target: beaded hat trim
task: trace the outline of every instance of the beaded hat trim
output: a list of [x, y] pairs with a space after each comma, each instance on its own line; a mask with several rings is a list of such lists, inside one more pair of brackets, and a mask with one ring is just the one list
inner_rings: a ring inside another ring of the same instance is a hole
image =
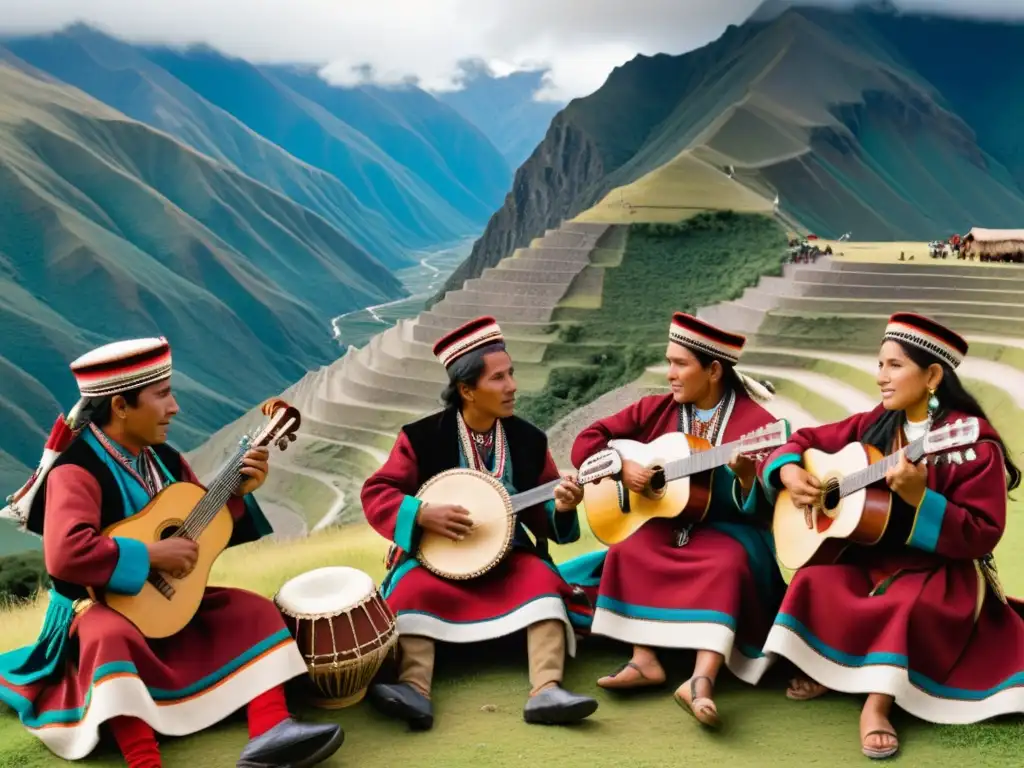
[[897, 313], [890, 318], [884, 334], [884, 338], [903, 342], [934, 355], [956, 369], [963, 361], [966, 356], [969, 346], [966, 340], [951, 330], [928, 318], [910, 313]]

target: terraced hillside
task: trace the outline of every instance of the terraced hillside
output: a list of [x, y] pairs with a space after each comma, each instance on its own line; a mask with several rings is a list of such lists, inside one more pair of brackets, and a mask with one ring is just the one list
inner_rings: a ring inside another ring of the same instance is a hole
[[[758, 215], [721, 214], [696, 218], [683, 227], [664, 225], [630, 227], [570, 221], [510, 256], [415, 318], [403, 319], [359, 348], [350, 347], [336, 362], [311, 373], [284, 395], [301, 409], [305, 419], [298, 442], [277, 463], [263, 492], [277, 518], [277, 530], [287, 535], [362, 517], [357, 497], [363, 480], [383, 462], [401, 424], [440, 408], [439, 395], [447, 378], [430, 351], [434, 342], [447, 331], [480, 314], [492, 314], [500, 321], [514, 359], [520, 392], [519, 413], [546, 427], [576, 408], [633, 379], [661, 356], [667, 318], [674, 308], [695, 311], [711, 297], [738, 296], [763, 273], [779, 272], [786, 237], [776, 222]], [[256, 425], [262, 417], [257, 412], [223, 429], [190, 456], [201, 475], [212, 473], [234, 448], [241, 430]], [[666, 268], [681, 275], [702, 270], [702, 279], [685, 286], [665, 277]]]
[[[283, 394], [300, 408], [304, 418], [300, 438], [276, 464], [264, 492], [279, 533], [298, 534], [359, 516], [358, 493], [362, 480], [382, 463], [401, 424], [437, 409], [446, 377], [430, 351], [434, 340], [476, 315], [490, 313], [500, 320], [517, 363], [517, 376], [523, 392], [543, 389], [551, 369], [561, 364], [545, 360], [545, 349], [555, 338], [553, 316], [565, 296], [578, 296], [585, 279], [582, 274], [594, 263], [612, 263], [621, 256], [625, 231], [608, 225], [568, 223], [524, 247], [420, 316], [402, 320], [361, 347], [351, 347], [334, 363], [311, 373]], [[233, 449], [242, 430], [259, 423], [259, 413], [252, 413], [223, 429], [190, 456], [200, 475], [214, 471]]]
[[742, 25], [728, 27], [716, 41], [680, 56], [639, 56], [613, 71], [599, 90], [566, 106], [553, 120], [543, 142], [516, 173], [513, 191], [492, 218], [470, 257], [445, 286], [449, 291], [501, 259], [513, 248], [567, 218], [606, 222], [675, 221], [703, 210], [773, 211], [774, 202], [793, 227], [833, 238], [851, 230], [857, 240], [927, 240], [978, 226], [1016, 227], [1024, 216], [1024, 187], [1014, 98], [1024, 73], [1018, 61], [996, 56], [944, 56], [935, 51], [1014, 50], [1024, 44], [1024, 24], [894, 14], [862, 3], [855, 11], [795, 6], [772, 18], [759, 15]]

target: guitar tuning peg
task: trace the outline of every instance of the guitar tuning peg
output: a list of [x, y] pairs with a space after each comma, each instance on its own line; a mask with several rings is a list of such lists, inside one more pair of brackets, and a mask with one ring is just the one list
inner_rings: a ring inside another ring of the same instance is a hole
[[966, 451], [965, 456], [968, 461], [972, 461], [976, 459], [977, 455], [973, 448], [970, 448]]

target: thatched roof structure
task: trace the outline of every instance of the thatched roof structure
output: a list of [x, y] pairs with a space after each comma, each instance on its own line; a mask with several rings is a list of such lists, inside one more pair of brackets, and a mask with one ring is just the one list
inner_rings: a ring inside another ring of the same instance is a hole
[[1024, 229], [1004, 230], [977, 228], [973, 228], [964, 239], [966, 253], [975, 253], [981, 256], [995, 256], [1012, 255], [1024, 252]]

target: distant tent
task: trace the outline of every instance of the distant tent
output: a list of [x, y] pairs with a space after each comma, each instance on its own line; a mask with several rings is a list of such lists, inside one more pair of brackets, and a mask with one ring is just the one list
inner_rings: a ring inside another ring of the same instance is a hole
[[1011, 256], [1024, 253], [1024, 229], [1006, 230], [988, 229], [974, 227], [964, 239], [966, 253], [976, 254], [980, 257], [994, 257]]

